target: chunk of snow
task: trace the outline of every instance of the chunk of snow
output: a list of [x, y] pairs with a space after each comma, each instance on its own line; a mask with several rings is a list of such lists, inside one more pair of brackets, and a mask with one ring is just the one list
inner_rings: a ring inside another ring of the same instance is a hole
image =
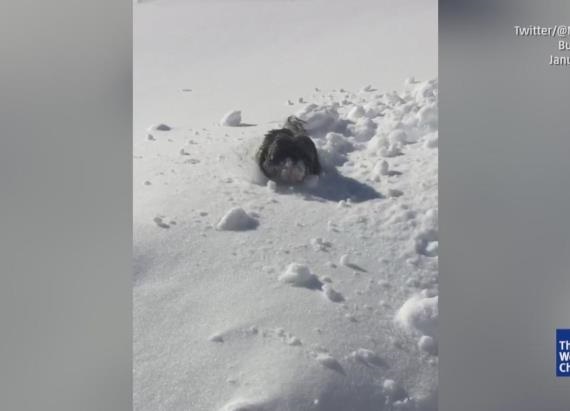
[[347, 254], [341, 256], [339, 261], [341, 265], [346, 266], [348, 266], [347, 267], [351, 265], [350, 256]]
[[383, 390], [385, 394], [391, 396], [395, 394], [398, 390], [399, 389], [398, 385], [394, 380], [390, 379], [385, 379], [382, 385], [383, 389]]
[[437, 334], [438, 314], [438, 296], [430, 297], [426, 297], [420, 293], [414, 295], [403, 304], [396, 314], [395, 321], [406, 330], [433, 337]]
[[241, 231], [255, 229], [258, 225], [258, 220], [246, 213], [242, 208], [236, 207], [229, 210], [221, 219], [218, 223], [216, 227], [218, 230], [225, 231]]
[[221, 122], [220, 122], [222, 126], [235, 127], [240, 125], [241, 123], [241, 111], [237, 110], [236, 110], [228, 112], [222, 119]]
[[437, 241], [431, 241], [426, 244], [425, 249], [426, 254], [430, 256], [434, 256], [438, 254], [438, 248], [439, 242]]
[[291, 263], [287, 268], [285, 272], [279, 276], [278, 280], [283, 283], [291, 284], [296, 287], [315, 288], [320, 288], [321, 283], [317, 276], [311, 272], [311, 271], [307, 265], [295, 263]]

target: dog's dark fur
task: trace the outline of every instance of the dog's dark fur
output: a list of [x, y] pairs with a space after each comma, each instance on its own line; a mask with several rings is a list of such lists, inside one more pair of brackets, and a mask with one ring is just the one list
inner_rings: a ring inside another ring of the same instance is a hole
[[271, 180], [281, 183], [290, 183], [290, 181], [283, 181], [281, 171], [284, 163], [289, 159], [294, 163], [303, 162], [305, 171], [303, 179], [309, 175], [319, 175], [321, 172], [321, 168], [316, 147], [312, 140], [307, 136], [303, 121], [291, 115], [287, 120], [283, 128], [271, 130], [267, 133], [261, 146], [257, 151], [256, 158], [259, 166], [265, 176]]

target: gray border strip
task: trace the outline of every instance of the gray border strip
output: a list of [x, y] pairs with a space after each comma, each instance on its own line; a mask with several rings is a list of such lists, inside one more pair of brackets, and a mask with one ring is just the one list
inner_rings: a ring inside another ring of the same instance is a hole
[[2, 223], [0, 309], [2, 335], [0, 346], [0, 410], [131, 410], [131, 299], [132, 47], [132, 0], [30, 2], [24, 0], [7, 2], [0, 16], [2, 44], [0, 122], [3, 131], [0, 140], [0, 174]]
[[547, 65], [548, 56], [556, 49], [556, 40], [543, 38], [523, 39], [514, 36], [514, 25], [570, 23], [570, 4], [566, 1], [446, 1], [440, 3], [440, 210], [440, 411], [567, 411], [570, 406], [570, 380], [556, 378], [554, 360], [555, 328], [569, 326], [570, 256], [570, 183], [570, 131], [568, 123], [568, 99], [570, 95], [570, 68], [554, 68]]

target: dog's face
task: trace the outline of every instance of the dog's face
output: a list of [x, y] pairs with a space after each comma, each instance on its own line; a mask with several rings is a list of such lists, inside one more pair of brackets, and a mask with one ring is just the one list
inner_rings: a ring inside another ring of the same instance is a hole
[[270, 176], [277, 180], [287, 184], [295, 184], [299, 183], [306, 177], [308, 168], [307, 163], [307, 156], [294, 138], [286, 136], [281, 138], [277, 138], [269, 147], [266, 159], [263, 166]]
[[303, 181], [308, 174], [318, 174], [320, 169], [315, 146], [309, 138], [305, 136], [296, 137], [288, 130], [274, 130], [267, 135], [261, 148], [260, 148], [258, 161], [261, 169], [266, 176], [272, 180], [285, 184], [297, 184]]

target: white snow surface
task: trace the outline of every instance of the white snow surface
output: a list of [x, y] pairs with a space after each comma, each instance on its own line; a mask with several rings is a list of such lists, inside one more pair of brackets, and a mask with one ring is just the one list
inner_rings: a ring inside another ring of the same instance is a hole
[[[259, 411], [437, 411], [438, 372], [437, 339], [438, 261], [437, 175], [438, 147], [437, 80], [403, 79], [410, 74], [429, 79], [435, 75], [437, 2], [418, 0], [397, 7], [384, 0], [363, 0], [358, 9], [338, 0], [254, 2], [157, 0], [135, 4], [134, 269], [134, 410]], [[294, 189], [267, 183], [252, 158], [265, 133], [293, 113], [306, 120], [325, 170], [322, 176]], [[228, 107], [241, 107], [252, 124], [224, 128], [219, 121]], [[394, 34], [404, 24], [422, 32]], [[157, 130], [156, 124], [167, 124], [171, 130]], [[294, 65], [290, 56], [303, 60]]]

